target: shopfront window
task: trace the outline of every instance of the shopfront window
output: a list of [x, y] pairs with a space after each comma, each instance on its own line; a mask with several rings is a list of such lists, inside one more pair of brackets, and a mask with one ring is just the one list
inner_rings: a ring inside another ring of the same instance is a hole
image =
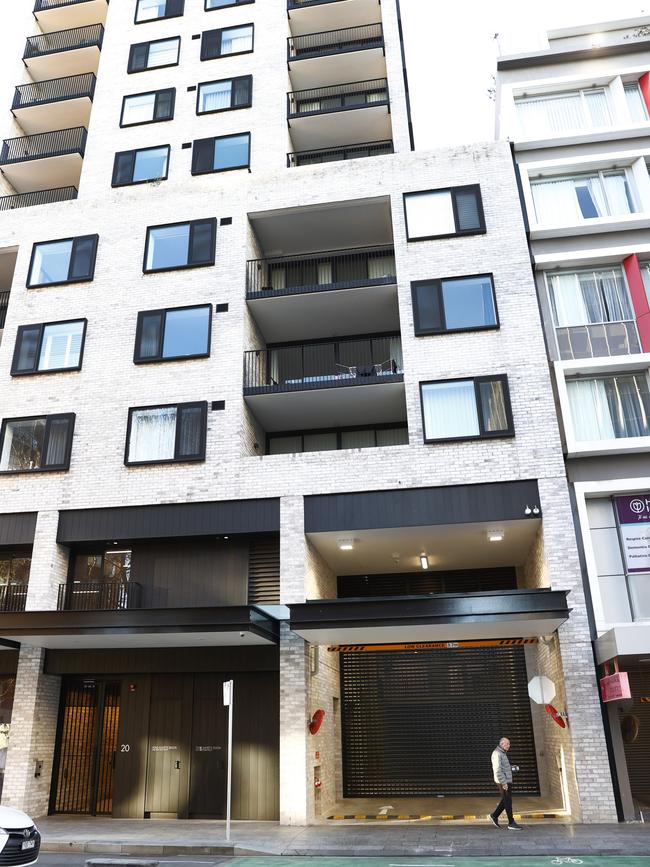
[[15, 677], [11, 676], [0, 676], [0, 796], [2, 792], [6, 762], [7, 752], [10, 730], [15, 687]]

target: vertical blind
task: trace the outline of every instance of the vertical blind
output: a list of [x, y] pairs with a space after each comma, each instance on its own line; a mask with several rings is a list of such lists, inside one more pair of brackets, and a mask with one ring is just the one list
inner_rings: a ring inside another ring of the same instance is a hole
[[567, 387], [575, 436], [578, 441], [592, 441], [645, 436], [650, 436], [650, 393], [646, 373], [568, 381]]
[[557, 274], [549, 275], [550, 299], [555, 325], [561, 327], [577, 326], [586, 324], [632, 320], [634, 316], [628, 291], [619, 268], [596, 271]]
[[605, 216], [617, 216], [636, 212], [625, 171], [617, 171], [587, 176], [556, 178], [531, 183], [531, 187], [538, 223], [574, 222]]
[[524, 134], [529, 136], [537, 134], [554, 133], [612, 125], [605, 89], [597, 89], [583, 90], [516, 100], [517, 114]]

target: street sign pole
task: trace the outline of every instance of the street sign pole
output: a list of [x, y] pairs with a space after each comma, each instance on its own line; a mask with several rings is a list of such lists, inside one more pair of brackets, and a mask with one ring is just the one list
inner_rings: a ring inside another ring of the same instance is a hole
[[226, 827], [226, 840], [230, 841], [231, 823], [231, 806], [232, 784], [232, 752], [233, 730], [233, 688], [234, 682], [231, 680], [223, 683], [223, 704], [228, 707], [228, 736], [227, 781]]

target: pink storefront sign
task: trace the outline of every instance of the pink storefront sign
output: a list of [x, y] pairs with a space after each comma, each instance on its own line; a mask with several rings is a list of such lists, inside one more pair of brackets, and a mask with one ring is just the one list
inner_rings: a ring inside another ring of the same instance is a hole
[[600, 685], [602, 701], [605, 702], [631, 698], [631, 694], [627, 672], [618, 672], [601, 678], [600, 679]]

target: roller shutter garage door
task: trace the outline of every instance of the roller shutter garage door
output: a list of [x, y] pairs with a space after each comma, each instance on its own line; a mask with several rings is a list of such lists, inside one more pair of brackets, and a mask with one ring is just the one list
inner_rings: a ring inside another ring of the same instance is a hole
[[650, 672], [646, 667], [635, 669], [627, 666], [628, 674], [633, 702], [633, 707], [620, 716], [634, 717], [636, 722], [634, 729], [635, 736], [632, 742], [624, 742], [625, 753], [628, 773], [632, 794], [635, 800], [646, 807], [650, 807]]
[[511, 738], [510, 761], [521, 767], [513, 782], [517, 793], [540, 794], [523, 646], [427, 650], [376, 651], [341, 654], [344, 797], [380, 797], [448, 795], [494, 795], [490, 756], [501, 735]]

